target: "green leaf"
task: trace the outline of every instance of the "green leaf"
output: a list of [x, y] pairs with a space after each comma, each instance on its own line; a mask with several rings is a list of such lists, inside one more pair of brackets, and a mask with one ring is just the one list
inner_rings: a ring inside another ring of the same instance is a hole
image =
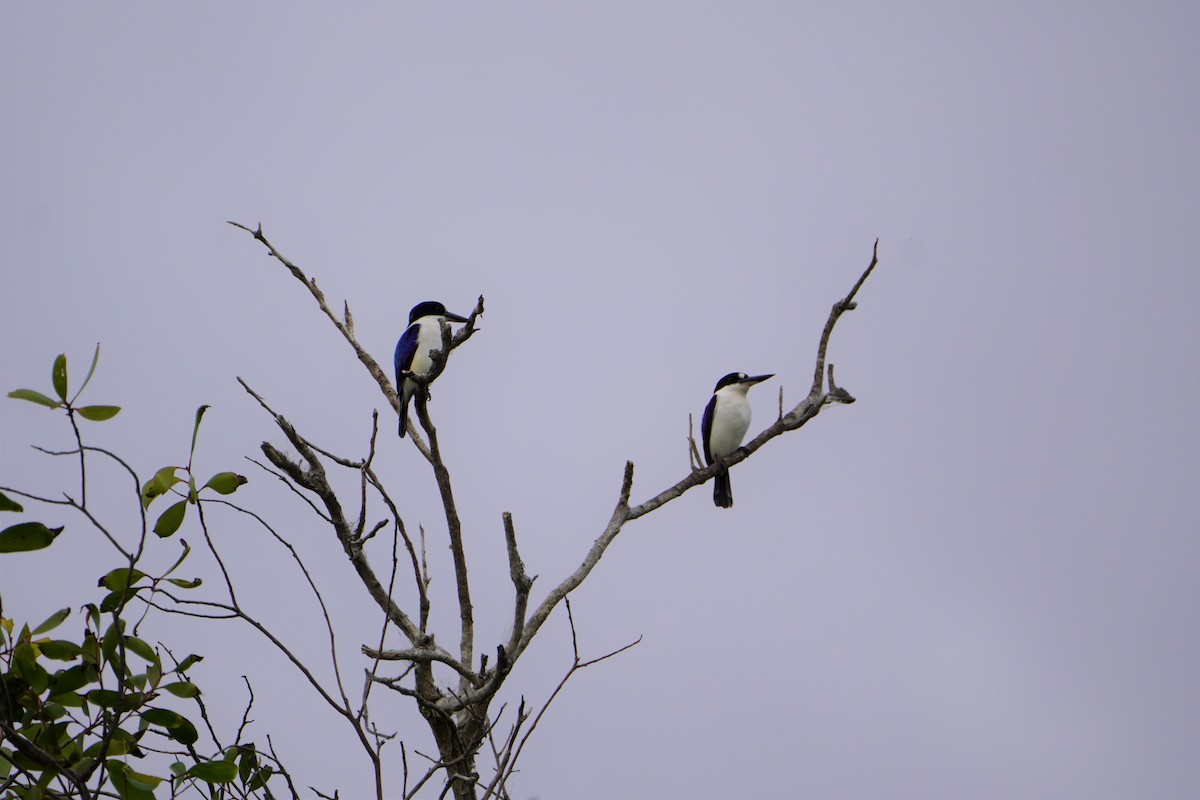
[[131, 711], [137, 709], [146, 699], [144, 694], [139, 692], [127, 692], [123, 696], [115, 690], [101, 689], [94, 689], [87, 693], [88, 701], [102, 708], [115, 709], [119, 711]]
[[162, 676], [162, 672], [161, 659], [148, 665], [145, 677], [149, 682], [152, 688], [156, 688], [161, 680]]
[[190, 698], [200, 695], [200, 688], [190, 681], [181, 681], [162, 686], [163, 689], [178, 697], [185, 698]]
[[74, 402], [87, 386], [96, 368], [100, 351], [100, 343], [97, 343], [89, 370], [85, 379], [73, 397], [71, 402]]
[[106, 613], [115, 611], [120, 608], [137, 594], [138, 588], [132, 589], [124, 589], [111, 592], [104, 597], [100, 605], [100, 610]]
[[82, 708], [84, 704], [84, 698], [78, 694], [73, 692], [63, 692], [63, 693], [52, 694], [52, 698], [61, 705], [65, 707], [76, 708]]
[[156, 535], [163, 538], [171, 536], [178, 530], [182, 523], [186, 512], [187, 500], [180, 500], [171, 506], [161, 514], [154, 526], [153, 530]]
[[[194, 455], [197, 440], [198, 432], [203, 415], [211, 407], [206, 404], [198, 407], [196, 414], [190, 453]], [[189, 465], [191, 464], [191, 460], [189, 458]]]
[[129, 739], [119, 739], [115, 737], [108, 742], [107, 748], [101, 748], [99, 742], [88, 748], [87, 753], [91, 756], [99, 755], [103, 750], [103, 754], [110, 757], [129, 755], [134, 749], [137, 744]]
[[147, 574], [135, 568], [121, 567], [112, 570], [99, 580], [97, 585], [115, 591], [122, 591], [133, 585], [146, 576]]
[[269, 766], [265, 766], [259, 768], [255, 773], [253, 777], [247, 785], [247, 792], [255, 792], [262, 788], [273, 775], [274, 773]]
[[229, 783], [235, 780], [237, 776], [237, 766], [231, 762], [223, 761], [211, 761], [196, 764], [184, 774], [211, 784], [220, 784]]
[[35, 636], [52, 630], [62, 623], [70, 615], [70, 608], [63, 608], [53, 614], [30, 633]]
[[52, 529], [39, 522], [27, 522], [11, 526], [0, 532], [0, 553], [10, 553], [32, 551], [47, 548], [62, 531], [63, 527]]
[[141, 789], [152, 792], [164, 779], [127, 769], [126, 772], [126, 777], [131, 786], [136, 786]]
[[0, 511], [8, 511], [23, 512], [23, 507], [18, 503], [10, 499], [0, 491]]
[[46, 702], [42, 708], [40, 718], [46, 721], [54, 721], [62, 718], [66, 713], [65, 709], [61, 704], [53, 702]]
[[60, 702], [64, 702], [57, 696], [74, 692], [91, 682], [86, 668], [82, 665], [77, 665], [57, 673], [52, 677], [51, 696]]
[[60, 399], [65, 402], [67, 394], [67, 360], [65, 354], [61, 354], [55, 359], [52, 370], [52, 380], [53, 386]]
[[240, 486], [248, 482], [246, 477], [232, 472], [221, 472], [214, 475], [208, 480], [203, 488], [210, 488], [222, 495], [228, 495], [233, 493]]
[[258, 769], [258, 761], [257, 756], [252, 743], [244, 748], [238, 759], [238, 772], [240, 780], [244, 783], [249, 779], [254, 770]]
[[182, 552], [176, 561], [164, 574], [164, 576], [169, 575], [175, 571], [183, 562], [189, 554], [191, 549], [186, 540], [179, 540], [182, 547]]
[[187, 720], [176, 712], [162, 708], [152, 707], [143, 711], [141, 715], [142, 719], [151, 724], [159, 725], [166, 729], [177, 728]]
[[154, 499], [166, 493], [177, 483], [182, 481], [174, 475], [178, 467], [168, 466], [158, 470], [153, 478], [148, 481], [142, 488], [141, 492], [143, 508], [147, 508]]
[[94, 405], [75, 409], [81, 416], [91, 421], [102, 421], [110, 419], [117, 415], [121, 409], [120, 407], [107, 405]]
[[90, 603], [81, 607], [81, 610], [86, 611], [90, 624], [94, 627], [99, 628], [101, 617], [99, 608], [94, 604]]
[[101, 650], [107, 662], [112, 663], [117, 662], [119, 647], [123, 636], [124, 624], [122, 620], [118, 618], [107, 628], [101, 640]]
[[87, 748], [84, 755], [91, 756], [105, 755], [110, 756], [131, 754], [142, 758], [145, 754], [137, 744], [142, 733], [135, 735], [121, 728], [113, 728], [111, 739], [105, 748], [103, 741], [96, 742]]
[[159, 663], [159, 656], [149, 644], [142, 640], [135, 637], [126, 637], [125, 642], [125, 647], [129, 650], [151, 664]]
[[173, 671], [176, 673], [181, 674], [195, 664], [203, 660], [203, 656], [195, 654], [190, 654], [181, 661]]
[[81, 655], [83, 649], [77, 644], [67, 640], [46, 640], [36, 644], [43, 656], [52, 660], [67, 661], [73, 661]]
[[167, 581], [172, 584], [180, 588], [191, 589], [199, 587], [202, 583], [202, 579], [198, 577], [190, 580], [174, 578], [168, 578]]
[[151, 790], [146, 788], [141, 779], [149, 776], [142, 776], [128, 768], [125, 763], [116, 759], [108, 759], [106, 762], [113, 785], [122, 800], [153, 800], [153, 794]]
[[13, 651], [13, 669], [19, 677], [28, 682], [34, 694], [39, 695], [48, 688], [50, 676], [37, 662], [36, 653], [32, 645], [26, 642], [20, 642]]
[[112, 708], [118, 705], [123, 697], [116, 691], [108, 689], [93, 689], [87, 693], [87, 698], [89, 702], [102, 708]]
[[181, 717], [181, 723], [166, 729], [170, 738], [185, 745], [192, 745], [198, 740], [199, 735], [194, 725], [186, 719]]
[[21, 399], [39, 404], [53, 409], [59, 407], [60, 403], [47, 396], [33, 390], [25, 389], [19, 389], [8, 393], [8, 397], [16, 399]]
[[101, 653], [99, 643], [94, 635], [89, 630], [85, 636], [81, 647], [83, 659], [85, 663], [96, 667], [100, 666], [101, 658]]

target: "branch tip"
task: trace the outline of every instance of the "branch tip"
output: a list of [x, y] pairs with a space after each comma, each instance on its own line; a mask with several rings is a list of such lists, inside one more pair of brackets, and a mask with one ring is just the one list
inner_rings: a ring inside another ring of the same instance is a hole
[[625, 467], [621, 491], [620, 496], [619, 505], [627, 508], [629, 503], [633, 483], [634, 469], [634, 463], [627, 460]]

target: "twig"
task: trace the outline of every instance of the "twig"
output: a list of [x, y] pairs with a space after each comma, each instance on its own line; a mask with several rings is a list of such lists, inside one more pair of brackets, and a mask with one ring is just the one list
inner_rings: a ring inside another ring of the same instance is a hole
[[602, 662], [632, 648], [642, 641], [642, 636], [623, 646], [596, 658], [583, 661], [579, 654], [578, 639], [569, 598], [564, 598], [571, 635], [573, 655], [573, 663], [536, 715], [502, 770], [497, 771], [481, 800], [488, 800], [496, 791], [503, 792], [505, 783], [512, 773], [527, 741], [534, 732], [540, 721], [563, 688], [573, 675], [580, 670]]

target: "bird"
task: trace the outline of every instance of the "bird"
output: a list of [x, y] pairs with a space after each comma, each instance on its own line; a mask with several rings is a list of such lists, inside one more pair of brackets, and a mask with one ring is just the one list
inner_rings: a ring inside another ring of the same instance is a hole
[[[705, 460], [708, 465], [735, 452], [740, 446], [748, 430], [751, 419], [751, 408], [747, 398], [748, 390], [756, 384], [771, 378], [773, 374], [750, 376], [740, 372], [726, 374], [717, 382], [713, 395], [705, 409], [702, 419], [702, 435]], [[729, 474], [724, 467], [714, 476], [714, 505], [729, 509], [733, 504]]]
[[408, 408], [410, 400], [421, 386], [409, 376], [413, 375], [422, 376], [427, 375], [433, 365], [430, 351], [442, 349], [441, 321], [445, 320], [451, 322], [466, 323], [469, 319], [447, 311], [442, 303], [434, 301], [424, 301], [411, 308], [409, 316], [409, 325], [398, 341], [394, 358], [397, 390], [400, 396], [399, 435], [402, 439], [406, 433]]

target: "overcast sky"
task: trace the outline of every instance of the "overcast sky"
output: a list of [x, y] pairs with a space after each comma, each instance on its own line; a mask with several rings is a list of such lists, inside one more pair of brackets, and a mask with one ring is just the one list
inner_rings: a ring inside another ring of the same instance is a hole
[[[633, 500], [643, 500], [687, 474], [687, 414], [699, 416], [719, 376], [734, 370], [778, 376], [752, 392], [756, 431], [773, 420], [780, 385], [790, 407], [806, 393], [820, 326], [880, 245], [881, 264], [835, 332], [829, 356], [857, 404], [831, 408], [733, 470], [734, 509], [715, 509], [707, 485], [626, 528], [573, 602], [584, 657], [645, 637], [634, 650], [578, 675], [538, 728], [512, 786], [516, 798], [1185, 798], [1200, 786], [1197, 491], [1200, 328], [1195, 257], [1200, 6], [1190, 3], [578, 3], [305, 5], [263, 4], [5, 4], [0, 12], [0, 389], [48, 389], [51, 360], [66, 351], [76, 385], [98, 340], [104, 352], [87, 399], [125, 407], [114, 421], [85, 428], [90, 442], [119, 449], [143, 475], [186, 458], [195, 406], [210, 403], [197, 456], [201, 472], [235, 469], [251, 478], [239, 498], [274, 521], [312, 564], [337, 616], [352, 695], [379, 617], [329, 531], [245, 456], [282, 436], [234, 380], [240, 375], [317, 443], [347, 456], [361, 456], [380, 391], [295, 280], [227, 219], [256, 224], [338, 304], [349, 301], [361, 342], [385, 364], [415, 302], [435, 298], [462, 315], [484, 294], [482, 332], [454, 356], [431, 401], [465, 525], [481, 652], [505, 637], [512, 604], [499, 514], [512, 510], [537, 599], [576, 566], [609, 517], [626, 458], [638, 465]], [[248, 628], [166, 620], [154, 638], [209, 657], [194, 672], [226, 726], [240, 718], [243, 673], [255, 684], [255, 735], [270, 735], [302, 785], [362, 798], [370, 769], [348, 730]], [[213, 529], [252, 608], [328, 676], [315, 604], [278, 546], [239, 516], [216, 516]], [[52, 550], [0, 560], [5, 615], [39, 621], [58, 607], [98, 600], [94, 580], [117, 559], [82, 521], [50, 509], [37, 517], [69, 528]], [[456, 642], [444, 525], [426, 465], [408, 442], [385, 436], [377, 466], [402, 499], [409, 528], [427, 527], [442, 643]], [[52, 494], [72, 484], [71, 469], [28, 448], [69, 446], [66, 422], [33, 405], [2, 400], [0, 481]], [[511, 677], [503, 700], [542, 702], [571, 661], [567, 620], [558, 611]], [[410, 703], [381, 697], [374, 720], [423, 753], [435, 748]], [[128, 531], [136, 505], [124, 496], [101, 507]], [[127, 491], [125, 480], [97, 475], [97, 490]], [[387, 779], [399, 786], [399, 747], [391, 748]], [[169, 565], [177, 545], [166, 543], [151, 562]], [[187, 569], [213, 576], [199, 549]]]

